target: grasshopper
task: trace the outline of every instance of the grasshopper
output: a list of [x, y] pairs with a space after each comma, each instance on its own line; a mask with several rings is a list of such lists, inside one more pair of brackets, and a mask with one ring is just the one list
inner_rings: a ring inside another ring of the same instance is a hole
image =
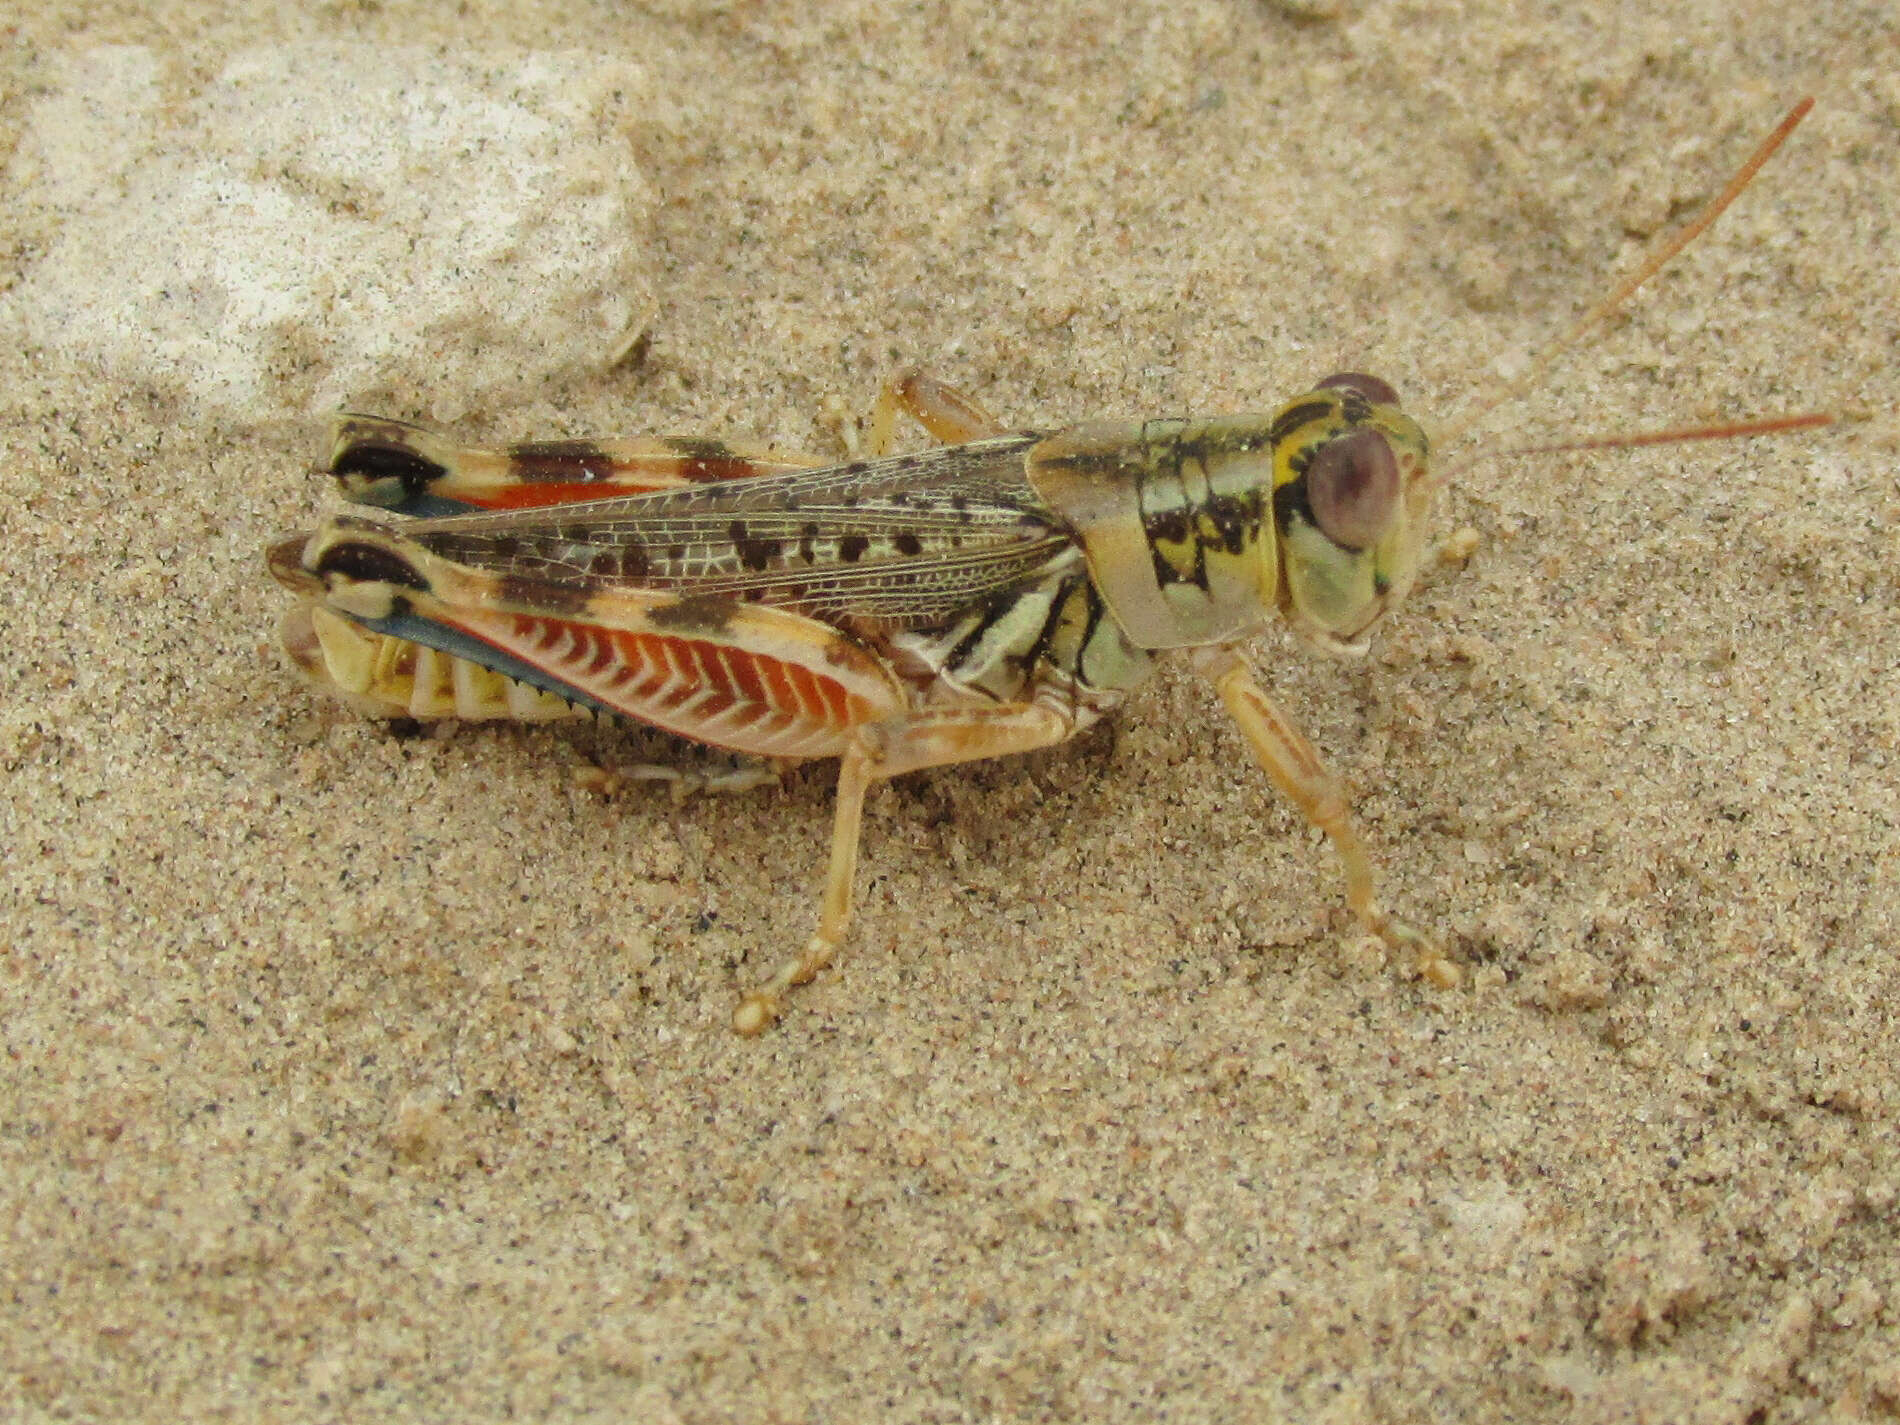
[[[1435, 938], [1387, 911], [1340, 782], [1250, 673], [1240, 649], [1277, 616], [1323, 651], [1356, 654], [1418, 577], [1436, 489], [1428, 437], [1382, 378], [1344, 371], [1263, 415], [1088, 422], [1063, 429], [1010, 430], [957, 390], [915, 372], [886, 384], [870, 417], [871, 458], [835, 465], [707, 440], [569, 441], [477, 449], [400, 420], [341, 416], [324, 463], [348, 499], [411, 517], [396, 521], [343, 514], [269, 546], [270, 571], [301, 598], [279, 630], [290, 662], [372, 715], [532, 720], [606, 712], [781, 765], [820, 757], [840, 760], [829, 864], [816, 933], [734, 1010], [734, 1028], [756, 1034], [777, 1018], [785, 992], [812, 979], [840, 949], [849, 920], [864, 798], [873, 784], [911, 771], [1055, 746], [1109, 712], [1175, 649], [1210, 681], [1272, 783], [1330, 838], [1343, 867], [1346, 900], [1361, 927], [1448, 988], [1460, 975]], [[1554, 355], [1615, 309], [1722, 212], [1809, 109], [1804, 100], [1702, 213], [1478, 415], [1524, 390]], [[1741, 435], [1825, 422], [1825, 416], [1597, 440], [1541, 449]], [[898, 417], [912, 418], [944, 445], [918, 454], [888, 454]]]

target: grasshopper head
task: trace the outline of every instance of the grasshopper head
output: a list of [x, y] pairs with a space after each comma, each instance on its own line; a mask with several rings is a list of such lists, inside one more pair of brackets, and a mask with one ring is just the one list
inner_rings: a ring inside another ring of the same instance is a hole
[[1279, 599], [1295, 626], [1324, 645], [1342, 652], [1359, 652], [1371, 627], [1410, 590], [1423, 555], [1431, 492], [1427, 471], [1428, 441], [1416, 423], [1400, 410], [1397, 394], [1382, 379], [1358, 373], [1338, 373], [1284, 407], [1274, 420], [1273, 516], [1281, 564]]
[[1408, 590], [1420, 559], [1429, 496], [1425, 437], [1383, 380], [1347, 372], [1329, 378], [1273, 415], [1081, 425], [1051, 434], [1026, 453], [1026, 474], [1035, 491], [1080, 537], [1095, 587], [1135, 646], [1150, 649], [1204, 646], [1256, 633], [1277, 609], [1324, 647], [1357, 652], [1370, 625]]

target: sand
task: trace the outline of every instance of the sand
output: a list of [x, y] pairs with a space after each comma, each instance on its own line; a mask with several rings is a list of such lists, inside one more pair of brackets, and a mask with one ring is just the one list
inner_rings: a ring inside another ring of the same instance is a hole
[[[1900, 891], [1896, 891], [1900, 525], [1893, 401], [1900, 315], [1900, 30], [1884, 4], [1423, 7], [1360, 3], [672, 4], [630, 9], [38, 5], [9, 23], [0, 118], [0, 440], [4, 1087], [0, 1087], [0, 1416], [12, 1419], [1782, 1421], [1900, 1416]], [[637, 732], [460, 725], [404, 736], [309, 693], [275, 660], [263, 544], [335, 503], [309, 470], [338, 403], [445, 422], [480, 440], [644, 431], [724, 434], [839, 455], [883, 376], [918, 362], [1018, 423], [1272, 408], [1330, 369], [1374, 369], [1441, 423], [1515, 369], [1719, 184], [1798, 95], [1819, 107], [1736, 210], [1643, 297], [1492, 422], [1497, 444], [1828, 407], [1875, 418], [1821, 434], [1650, 451], [1494, 458], [1463, 471], [1441, 517], [1470, 557], [1441, 563], [1358, 664], [1319, 659], [1276, 630], [1256, 646], [1259, 671], [1351, 782], [1394, 906], [1443, 934], [1470, 974], [1446, 992], [1357, 943], [1329, 852], [1267, 788], [1207, 690], [1173, 665], [1111, 724], [1051, 753], [905, 778], [872, 798], [850, 951], [758, 1041], [728, 1032], [734, 998], [809, 932], [828, 831], [830, 770], [803, 768], [781, 790], [684, 802], [638, 788], [604, 802], [576, 784], [589, 762], [692, 754]]]

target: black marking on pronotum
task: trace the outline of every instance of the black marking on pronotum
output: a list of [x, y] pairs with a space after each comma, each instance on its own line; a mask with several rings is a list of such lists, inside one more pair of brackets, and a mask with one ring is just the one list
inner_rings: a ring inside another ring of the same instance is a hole
[[598, 580], [552, 582], [518, 574], [500, 576], [497, 585], [497, 596], [502, 603], [559, 616], [578, 614], [585, 610], [598, 586]]
[[1187, 577], [1162, 550], [1162, 545], [1185, 545], [1192, 539], [1192, 529], [1186, 510], [1176, 507], [1147, 511], [1143, 517], [1143, 530], [1149, 546], [1156, 582], [1163, 586], [1184, 581]]
[[717, 595], [696, 595], [657, 605], [648, 610], [647, 619], [654, 627], [683, 634], [719, 635], [726, 630], [739, 606], [733, 598]]
[[1183, 543], [1190, 537], [1190, 527], [1186, 513], [1179, 507], [1150, 511], [1143, 518], [1144, 533], [1150, 542]]
[[1184, 578], [1180, 572], [1161, 552], [1158, 548], [1151, 545], [1151, 557], [1156, 584], [1163, 586], [1179, 582]]
[[1223, 550], [1230, 555], [1238, 555], [1244, 549], [1255, 512], [1251, 502], [1239, 497], [1215, 495], [1206, 504], [1206, 514], [1218, 533]]
[[320, 576], [338, 575], [357, 582], [379, 582], [425, 591], [431, 587], [429, 581], [403, 556], [378, 544], [352, 541], [334, 544], [323, 550], [312, 571]]
[[[1208, 589], [1206, 538], [1193, 517], [1194, 511], [1190, 508], [1172, 508], [1147, 512], [1143, 518], [1144, 532], [1147, 536], [1158, 584], [1193, 583], [1204, 591]], [[1193, 553], [1192, 569], [1185, 573], [1162, 553], [1163, 543], [1184, 545]], [[1179, 487], [1178, 473], [1171, 476], [1171, 483]]]
[[[1155, 440], [1154, 449], [1165, 453], [1168, 461], [1167, 474], [1177, 477], [1183, 465], [1195, 464], [1207, 470], [1233, 455], [1251, 452], [1268, 440], [1257, 429], [1223, 423], [1210, 428], [1204, 425], [1192, 427], [1193, 433], [1176, 436], [1163, 436]], [[1179, 419], [1162, 422], [1149, 422], [1149, 426], [1181, 426]]]
[[1330, 402], [1314, 400], [1300, 403], [1287, 409], [1274, 420], [1269, 428], [1268, 437], [1271, 443], [1277, 445], [1301, 426], [1313, 421], [1325, 418], [1332, 413], [1333, 408]]
[[1195, 559], [1194, 567], [1189, 580], [1205, 593], [1211, 592], [1207, 566], [1207, 541], [1197, 537], [1192, 543]]

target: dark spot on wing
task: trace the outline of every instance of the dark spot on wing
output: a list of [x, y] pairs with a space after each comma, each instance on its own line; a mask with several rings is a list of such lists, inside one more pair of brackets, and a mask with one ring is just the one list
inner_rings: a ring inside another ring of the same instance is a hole
[[616, 469], [613, 460], [594, 442], [586, 439], [522, 443], [509, 447], [510, 475], [524, 483], [594, 483], [612, 479]]
[[728, 537], [738, 554], [743, 567], [754, 572], [762, 571], [771, 565], [780, 553], [781, 543], [776, 539], [752, 537], [745, 520], [735, 519], [728, 526]]
[[493, 566], [519, 562], [534, 552], [519, 536], [506, 534], [471, 535], [449, 532], [419, 532], [414, 537], [416, 541], [438, 556], [458, 562]]
[[781, 548], [780, 541], [768, 539], [750, 539], [736, 543], [736, 547], [743, 568], [756, 572], [766, 569], [776, 560]]
[[595, 591], [596, 581], [589, 580], [584, 583], [563, 582], [557, 583], [512, 574], [502, 576], [498, 582], [498, 596], [501, 602], [542, 613], [560, 616], [577, 614], [585, 609]]
[[588, 560], [588, 572], [603, 579], [636, 580], [645, 578], [650, 573], [650, 559], [644, 546], [637, 541], [628, 540], [598, 547]]
[[755, 464], [718, 440], [672, 439], [668, 445], [681, 460], [680, 474], [688, 480], [698, 482], [714, 482], [745, 476], [753, 470]]
[[649, 611], [648, 619], [655, 627], [670, 631], [714, 635], [724, 632], [739, 607], [730, 597], [711, 595], [696, 595], [656, 606]]

